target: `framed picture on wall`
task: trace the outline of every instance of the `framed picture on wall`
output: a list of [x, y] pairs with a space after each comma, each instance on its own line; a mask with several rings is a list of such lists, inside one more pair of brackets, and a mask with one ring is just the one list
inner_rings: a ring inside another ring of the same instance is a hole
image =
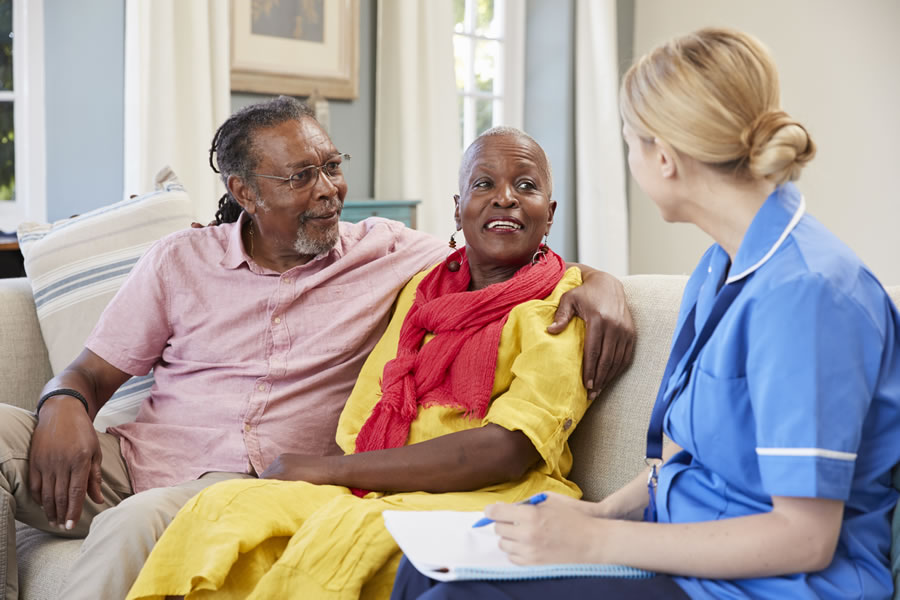
[[236, 91], [307, 96], [316, 90], [325, 98], [354, 99], [358, 97], [359, 30], [359, 0], [232, 0], [231, 61], [231, 90]]

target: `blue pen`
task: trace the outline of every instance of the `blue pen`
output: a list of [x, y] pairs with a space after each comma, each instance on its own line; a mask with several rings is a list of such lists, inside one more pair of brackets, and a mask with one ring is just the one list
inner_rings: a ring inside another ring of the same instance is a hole
[[[517, 503], [522, 504], [535, 505], [545, 501], [547, 498], [547, 493], [540, 493], [533, 496], [527, 500]], [[476, 528], [484, 526], [494, 522], [492, 519], [485, 517], [475, 523], [472, 527]]]

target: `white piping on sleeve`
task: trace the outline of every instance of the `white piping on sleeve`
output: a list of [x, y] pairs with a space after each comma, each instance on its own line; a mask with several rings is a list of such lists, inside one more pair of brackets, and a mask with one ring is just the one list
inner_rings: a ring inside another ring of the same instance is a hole
[[756, 447], [757, 454], [761, 456], [782, 456], [805, 457], [818, 457], [827, 458], [845, 461], [855, 461], [857, 454], [853, 453], [817, 448], [776, 448], [764, 448]]

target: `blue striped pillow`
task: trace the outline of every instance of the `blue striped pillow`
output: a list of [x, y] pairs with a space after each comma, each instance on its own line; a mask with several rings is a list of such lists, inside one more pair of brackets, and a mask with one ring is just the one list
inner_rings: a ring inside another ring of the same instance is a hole
[[[132, 198], [74, 217], [50, 224], [24, 223], [18, 227], [18, 236], [27, 274], [32, 287], [39, 322], [54, 374], [59, 373], [81, 352], [85, 341], [108, 303], [118, 290], [133, 266], [152, 243], [164, 236], [189, 226], [194, 216], [189, 196], [170, 169], [166, 168], [157, 175], [157, 191]], [[94, 424], [98, 430], [132, 420], [153, 385], [152, 374], [131, 378], [113, 396], [96, 417]]]

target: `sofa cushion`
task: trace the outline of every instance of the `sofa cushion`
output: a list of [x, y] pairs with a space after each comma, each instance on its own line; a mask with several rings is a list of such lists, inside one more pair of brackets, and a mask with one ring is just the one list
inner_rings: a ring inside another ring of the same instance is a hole
[[16, 548], [19, 579], [19, 598], [23, 600], [53, 599], [58, 597], [59, 589], [67, 572], [78, 555], [83, 540], [63, 538], [31, 528], [16, 521]]
[[[156, 191], [126, 200], [71, 218], [49, 224], [25, 222], [18, 227], [18, 236], [27, 275], [33, 290], [38, 319], [53, 371], [56, 375], [81, 352], [85, 341], [108, 303], [118, 290], [132, 267], [151, 244], [166, 235], [189, 226], [193, 212], [189, 197], [170, 169], [164, 168], [156, 177]], [[132, 378], [123, 385], [97, 415], [95, 426], [98, 430], [133, 419], [142, 400], [148, 395], [152, 382], [152, 374]]]
[[43, 342], [33, 300], [33, 292], [26, 278], [0, 279], [0, 340], [4, 341], [0, 347], [0, 402], [11, 404], [27, 410], [33, 410], [44, 385], [52, 375], [46, 348]]
[[623, 278], [626, 300], [632, 315], [637, 334], [632, 365], [598, 396], [571, 437], [570, 445], [575, 459], [570, 478], [581, 487], [586, 500], [599, 501], [631, 480], [643, 468], [646, 445], [646, 429], [666, 363], [682, 294], [687, 276], [636, 275]]

